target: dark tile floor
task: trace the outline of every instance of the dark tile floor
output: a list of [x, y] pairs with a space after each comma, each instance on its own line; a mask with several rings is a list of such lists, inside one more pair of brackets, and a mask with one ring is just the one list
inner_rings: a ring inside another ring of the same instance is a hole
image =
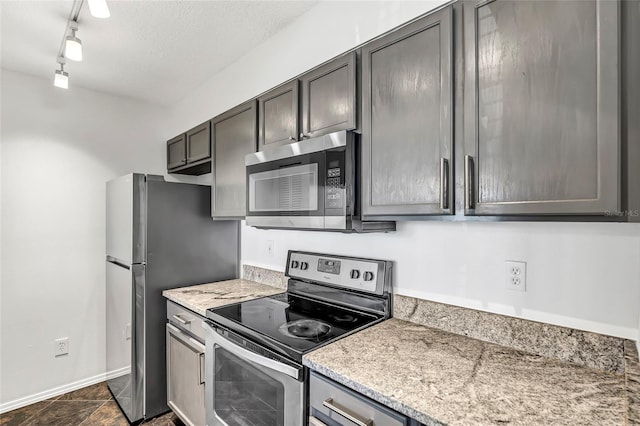
[[[128, 422], [113, 399], [104, 382], [81, 389], [2, 414], [0, 414], [0, 426], [129, 426]], [[174, 413], [170, 412], [164, 415], [145, 421], [143, 425], [154, 426], [185, 426]]]

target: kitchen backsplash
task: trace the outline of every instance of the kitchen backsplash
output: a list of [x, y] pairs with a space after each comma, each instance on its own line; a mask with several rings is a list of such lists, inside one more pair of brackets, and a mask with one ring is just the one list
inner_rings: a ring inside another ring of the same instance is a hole
[[394, 295], [393, 316], [400, 319], [502, 345], [539, 355], [555, 358], [590, 367], [621, 374], [625, 373], [625, 348], [634, 346], [634, 342], [620, 338], [507, 316], [398, 295]]
[[279, 288], [286, 289], [287, 285], [287, 279], [283, 272], [276, 271], [255, 266], [243, 264], [243, 269], [242, 278], [259, 283], [273, 286]]

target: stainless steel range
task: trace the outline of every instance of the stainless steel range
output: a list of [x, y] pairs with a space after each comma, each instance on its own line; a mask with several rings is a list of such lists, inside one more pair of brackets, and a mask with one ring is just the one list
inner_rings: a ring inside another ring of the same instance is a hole
[[285, 274], [289, 277], [287, 292], [208, 310], [206, 349], [206, 406], [208, 426], [300, 426], [306, 424], [307, 391], [306, 384], [310, 373], [302, 365], [303, 354], [388, 318], [391, 313], [391, 262], [289, 250]]

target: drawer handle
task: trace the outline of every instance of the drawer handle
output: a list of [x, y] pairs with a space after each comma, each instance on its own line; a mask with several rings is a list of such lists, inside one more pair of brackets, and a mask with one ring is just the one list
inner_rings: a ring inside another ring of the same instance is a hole
[[327, 424], [321, 421], [315, 417], [314, 416], [310, 416], [309, 419], [309, 426], [328, 426]]
[[173, 317], [174, 319], [184, 325], [189, 325], [192, 321], [193, 319], [186, 320], [182, 318], [179, 314], [174, 314]]
[[345, 418], [358, 426], [372, 426], [374, 420], [370, 419], [364, 419], [360, 416], [343, 407], [342, 407], [334, 402], [333, 398], [329, 398], [323, 401], [323, 406]]

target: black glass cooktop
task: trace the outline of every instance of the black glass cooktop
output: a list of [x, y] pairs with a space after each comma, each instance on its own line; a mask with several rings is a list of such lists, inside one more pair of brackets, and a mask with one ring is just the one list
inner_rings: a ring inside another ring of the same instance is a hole
[[285, 354], [299, 361], [304, 353], [348, 333], [380, 319], [381, 317], [348, 309], [287, 293], [281, 293], [274, 295], [207, 310], [207, 317], [220, 324], [249, 337], [255, 339], [275, 350]]

